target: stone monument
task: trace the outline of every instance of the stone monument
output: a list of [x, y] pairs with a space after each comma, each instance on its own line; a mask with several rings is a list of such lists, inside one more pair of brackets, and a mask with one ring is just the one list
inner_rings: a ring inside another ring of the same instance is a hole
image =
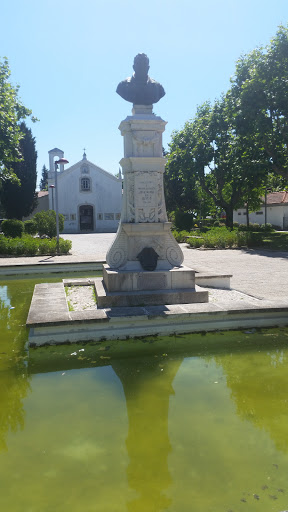
[[102, 308], [116, 306], [159, 305], [199, 302], [208, 302], [208, 291], [195, 292], [195, 271], [183, 266], [183, 254], [171, 231], [171, 224], [167, 219], [163, 185], [163, 176], [166, 162], [162, 150], [162, 134], [165, 129], [166, 122], [152, 113], [153, 105], [166, 95], [162, 85], [148, 76], [149, 60], [145, 54], [138, 54], [134, 60], [134, 75], [118, 84], [117, 93], [127, 101], [133, 103], [132, 114], [122, 121], [119, 128], [124, 139], [124, 157], [120, 162], [124, 175], [122, 212], [117, 234], [108, 252], [103, 270], [103, 280], [97, 280], [96, 288], [98, 307]]

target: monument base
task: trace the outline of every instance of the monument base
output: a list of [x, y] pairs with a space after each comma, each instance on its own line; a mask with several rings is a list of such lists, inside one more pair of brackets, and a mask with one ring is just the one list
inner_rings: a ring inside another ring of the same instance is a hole
[[100, 278], [95, 280], [95, 286], [97, 298], [97, 307], [102, 308], [153, 305], [164, 305], [208, 302], [208, 291], [195, 292], [195, 271], [183, 266], [174, 268], [167, 270], [158, 269], [150, 272], [138, 269], [132, 270], [116, 270], [112, 269], [107, 265], [103, 265], [103, 279]]

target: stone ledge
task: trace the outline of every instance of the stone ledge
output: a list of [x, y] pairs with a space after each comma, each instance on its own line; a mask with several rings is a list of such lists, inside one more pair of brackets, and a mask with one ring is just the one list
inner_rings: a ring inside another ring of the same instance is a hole
[[183, 288], [179, 289], [149, 290], [122, 292], [108, 292], [102, 279], [98, 277], [95, 281], [95, 286], [97, 298], [97, 305], [99, 308], [122, 307], [127, 307], [152, 305], [173, 304], [208, 302], [208, 291], [197, 291], [193, 288], [187, 289]]
[[26, 325], [30, 328], [29, 339], [30, 346], [37, 346], [49, 344], [112, 340], [150, 336], [214, 331], [261, 327], [288, 326], [288, 302], [278, 301], [259, 300], [234, 290], [210, 290], [211, 302], [162, 305], [147, 305], [132, 307], [116, 307], [78, 311], [68, 311], [66, 296], [63, 283], [36, 285]]
[[224, 305], [207, 304], [159, 306], [152, 306], [140, 308], [113, 308], [101, 311], [101, 317], [97, 318], [96, 312], [85, 312], [81, 315], [77, 314], [68, 323], [64, 318], [60, 321], [46, 324], [35, 323], [29, 334], [29, 345], [32, 346], [91, 341], [119, 340], [154, 335], [164, 335], [215, 331], [222, 330], [243, 329], [259, 327], [288, 326], [288, 302], [284, 304], [272, 303], [268, 301], [259, 301], [262, 305], [249, 309], [248, 304], [241, 308], [239, 304], [234, 304], [233, 308], [227, 310]]

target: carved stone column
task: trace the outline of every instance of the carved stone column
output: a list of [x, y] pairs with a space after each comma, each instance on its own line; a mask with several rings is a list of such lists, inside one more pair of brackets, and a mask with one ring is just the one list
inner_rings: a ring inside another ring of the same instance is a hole
[[164, 196], [163, 177], [166, 161], [162, 153], [162, 134], [165, 128], [166, 122], [159, 117], [152, 114], [152, 107], [142, 106], [134, 106], [133, 114], [122, 121], [119, 128], [124, 139], [124, 158], [120, 161], [123, 171], [124, 178], [123, 197], [123, 205], [120, 223], [116, 238], [107, 254], [107, 263], [111, 269], [134, 270], [142, 268], [136, 256], [145, 248], [152, 248], [158, 254], [158, 261], [157, 268], [166, 269], [181, 265], [183, 261], [183, 255], [171, 232], [171, 223], [167, 222], [167, 216]]
[[98, 307], [127, 306], [200, 302], [208, 302], [208, 291], [195, 292], [195, 272], [189, 268], [182, 266], [183, 254], [171, 231], [171, 223], [167, 221], [167, 216], [164, 196], [163, 177], [166, 161], [162, 153], [162, 134], [167, 123], [152, 113], [152, 106], [134, 105], [132, 115], [122, 121], [119, 128], [124, 139], [124, 157], [120, 162], [124, 174], [123, 201], [120, 224], [115, 238], [108, 252], [103, 270], [103, 280], [97, 280], [96, 289]]

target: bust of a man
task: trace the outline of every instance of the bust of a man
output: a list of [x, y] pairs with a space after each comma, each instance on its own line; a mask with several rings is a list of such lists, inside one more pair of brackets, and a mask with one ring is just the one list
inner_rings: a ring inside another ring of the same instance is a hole
[[118, 86], [116, 92], [124, 99], [136, 105], [151, 105], [158, 102], [165, 94], [163, 86], [148, 76], [149, 64], [149, 60], [146, 54], [142, 53], [137, 55], [134, 59], [134, 64], [133, 66], [134, 72], [133, 76], [121, 81]]

